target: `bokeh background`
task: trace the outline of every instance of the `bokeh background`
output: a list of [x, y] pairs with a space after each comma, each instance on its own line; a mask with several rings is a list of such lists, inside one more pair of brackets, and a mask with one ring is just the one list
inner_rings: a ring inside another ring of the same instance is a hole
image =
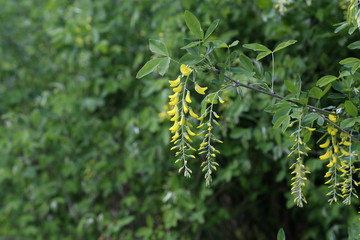
[[[284, 79], [294, 79], [299, 73], [303, 82], [303, 89], [310, 89], [320, 77], [326, 74], [337, 74], [340, 60], [359, 53], [346, 49], [347, 44], [360, 36], [357, 31], [350, 37], [346, 31], [334, 34], [334, 24], [343, 21], [347, 1], [293, 1], [282, 16], [274, 7], [275, 3], [269, 0], [175, 0], [23, 0], [18, 1], [1, 1], [0, 14], [0, 239], [265, 239], [275, 239], [279, 229], [284, 228], [287, 239], [354, 239], [358, 202], [348, 207], [338, 204], [328, 205], [323, 178], [325, 171], [315, 150], [306, 162], [312, 172], [306, 191], [308, 203], [303, 209], [296, 207], [290, 194], [290, 174], [287, 153], [290, 140], [277, 129], [272, 128], [272, 116], [262, 110], [272, 101], [270, 97], [248, 92], [241, 97], [230, 91], [220, 112], [222, 128], [217, 130], [224, 144], [217, 146], [222, 153], [218, 160], [221, 165], [215, 175], [211, 188], [206, 188], [200, 166], [201, 158], [189, 163], [194, 173], [189, 180], [178, 174], [170, 148], [170, 124], [165, 113], [170, 91], [167, 80], [176, 78], [179, 73], [178, 66], [174, 63], [164, 77], [152, 74], [140, 80], [135, 78], [136, 73], [151, 56], [147, 42], [151, 38], [165, 41], [174, 59], [183, 55], [183, 38], [189, 36], [183, 16], [185, 10], [193, 11], [206, 29], [214, 19], [221, 19], [214, 36], [228, 43], [239, 39], [238, 51], [256, 57], [240, 45], [257, 41], [271, 48], [283, 40], [296, 39], [298, 43], [276, 55], [277, 88], [280, 94], [286, 90], [281, 84]], [[269, 67], [269, 59], [263, 59], [264, 69]], [[210, 81], [215, 77], [210, 76], [202, 81]]]

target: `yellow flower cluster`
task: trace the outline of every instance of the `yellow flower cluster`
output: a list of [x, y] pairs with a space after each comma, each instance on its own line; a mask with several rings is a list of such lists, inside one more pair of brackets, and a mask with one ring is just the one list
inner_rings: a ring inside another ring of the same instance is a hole
[[[351, 153], [351, 143], [349, 140], [349, 136], [342, 132], [338, 135], [338, 130], [331, 125], [327, 126], [327, 133], [329, 136], [324, 143], [320, 144], [318, 147], [326, 149], [325, 153], [319, 157], [322, 160], [328, 160], [327, 166], [328, 170], [324, 177], [328, 179], [324, 184], [329, 184], [329, 188], [331, 189], [327, 195], [330, 196], [329, 200], [330, 204], [338, 201], [338, 197], [345, 198], [344, 203], [350, 204], [351, 200], [351, 196], [357, 197], [355, 192], [354, 185], [358, 184], [354, 179], [353, 181], [352, 175], [358, 170], [354, 167], [352, 159], [356, 154]], [[331, 121], [336, 122], [336, 115], [330, 115], [329, 118]], [[337, 140], [340, 135], [340, 141]], [[341, 191], [341, 194], [338, 192]]]
[[182, 75], [187, 77], [183, 82], [180, 76], [175, 80], [169, 80], [170, 85], [173, 89], [173, 94], [169, 96], [170, 99], [169, 104], [173, 108], [167, 112], [170, 117], [170, 121], [174, 122], [173, 124], [169, 129], [173, 135], [171, 141], [175, 145], [170, 149], [172, 150], [176, 149], [178, 151], [175, 154], [176, 157], [180, 157], [174, 163], [182, 162], [183, 166], [179, 170], [180, 173], [184, 169], [184, 176], [189, 177], [192, 172], [187, 166], [187, 158], [195, 158], [195, 156], [191, 154], [191, 151], [196, 151], [196, 149], [191, 146], [192, 141], [193, 143], [192, 137], [196, 135], [192, 130], [193, 126], [190, 120], [187, 116], [187, 114], [196, 119], [198, 118], [198, 116], [189, 105], [192, 101], [191, 102], [190, 91], [186, 87], [188, 76], [191, 74], [192, 70], [183, 64], [179, 67]]
[[[198, 119], [203, 122], [197, 127], [202, 131], [197, 136], [204, 135], [203, 141], [201, 143], [199, 149], [199, 154], [206, 154], [206, 159], [202, 162], [201, 167], [203, 167], [202, 172], [206, 171], [205, 176], [207, 186], [209, 186], [212, 181], [212, 170], [217, 170], [218, 163], [214, 161], [216, 155], [221, 153], [213, 145], [214, 142], [218, 143], [222, 143], [222, 141], [216, 138], [216, 136], [212, 133], [213, 125], [221, 126], [216, 119], [218, 119], [221, 117], [214, 111], [213, 107], [217, 100], [221, 103], [224, 103], [224, 100], [218, 95], [219, 91], [213, 95], [211, 102], [209, 98], [205, 101], [205, 104], [210, 103], [210, 105], [206, 108], [204, 112]], [[202, 94], [202, 92], [206, 90], [206, 88], [202, 88], [198, 85], [199, 90], [194, 89], [199, 93]], [[207, 121], [203, 120], [208, 117]]]
[[292, 178], [291, 189], [291, 193], [294, 197], [294, 201], [299, 207], [303, 207], [303, 203], [307, 203], [306, 199], [303, 192], [303, 189], [306, 184], [307, 179], [306, 174], [311, 172], [305, 167], [304, 162], [304, 156], [308, 156], [306, 151], [310, 151], [312, 149], [307, 146], [306, 142], [304, 142], [302, 136], [301, 136], [304, 131], [312, 132], [316, 130], [315, 128], [303, 127], [301, 125], [301, 120], [303, 113], [300, 109], [299, 112], [298, 120], [296, 120], [290, 124], [292, 126], [296, 121], [298, 124], [298, 129], [290, 135], [290, 139], [295, 137], [294, 141], [294, 145], [290, 148], [291, 152], [288, 154], [288, 158], [295, 154], [297, 160], [289, 168], [294, 170], [290, 173], [294, 175]]

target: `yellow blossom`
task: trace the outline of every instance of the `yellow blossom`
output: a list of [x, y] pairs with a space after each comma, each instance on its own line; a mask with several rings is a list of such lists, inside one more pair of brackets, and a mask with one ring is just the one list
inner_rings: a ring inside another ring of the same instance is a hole
[[328, 138], [325, 143], [324, 143], [318, 146], [322, 147], [320, 148], [325, 148], [329, 146], [330, 142], [330, 139]]
[[336, 116], [331, 114], [330, 113], [329, 118], [332, 122], [336, 122]]
[[182, 116], [180, 121], [179, 124], [181, 126], [185, 123], [185, 119], [184, 116]]
[[325, 165], [330, 168], [331, 167], [333, 167], [333, 162], [331, 161], [330, 160], [329, 164]]
[[207, 142], [203, 142], [200, 144], [200, 148], [205, 147], [207, 144]]
[[179, 117], [179, 113], [177, 111], [176, 113], [170, 120], [170, 121], [174, 121], [178, 120]]
[[175, 115], [178, 110], [177, 104], [173, 109], [167, 112], [169, 116], [171, 116]]
[[328, 150], [327, 152], [319, 157], [322, 161], [323, 160], [330, 158], [332, 155], [332, 150]]
[[195, 136], [196, 134], [189, 129], [188, 127], [187, 130], [187, 131], [190, 136]]
[[179, 94], [178, 92], [173, 93], [175, 94], [169, 95], [170, 101], [171, 101], [176, 98]]
[[171, 142], [173, 142], [180, 136], [178, 132], [176, 132], [172, 138]]
[[177, 96], [176, 98], [170, 101], [169, 104], [169, 105], [173, 106], [177, 104], [179, 102], [179, 98]]
[[169, 80], [170, 86], [170, 87], [174, 87], [178, 86], [181, 80], [179, 76], [177, 79], [173, 81]]
[[190, 109], [189, 114], [193, 117], [197, 119], [198, 118], [200, 117], [196, 114], [196, 112], [195, 114], [191, 108]]
[[182, 64], [181, 63], [180, 69], [181, 73], [185, 76], [191, 75], [190, 74], [192, 71], [192, 69], [188, 68], [186, 65]]
[[175, 92], [176, 94], [176, 92], [180, 92], [181, 91], [183, 86], [181, 85], [177, 86], [179, 87], [173, 88], [174, 93]]
[[185, 115], [188, 111], [188, 107], [186, 103], [184, 101], [183, 104], [183, 108]]
[[190, 142], [192, 142], [192, 141], [188, 135], [183, 136]]
[[190, 98], [190, 93], [188, 90], [186, 97], [185, 98], [186, 102], [191, 103], [192, 102]]
[[195, 87], [195, 91], [200, 94], [205, 95], [205, 89], [206, 91], [208, 87], [200, 87], [196, 82]]
[[332, 146], [334, 147], [334, 153], [339, 153], [339, 147], [336, 145]]
[[316, 130], [316, 128], [310, 128], [307, 130], [311, 131], [311, 132]]
[[169, 129], [172, 133], [176, 132], [179, 128], [180, 126], [178, 122], [179, 121], [175, 121], [172, 127], [169, 128]]
[[335, 156], [333, 156], [333, 161], [332, 161], [335, 165], [337, 162], [337, 157]]
[[342, 148], [340, 148], [340, 150], [342, 153], [343, 154], [346, 156], [349, 156], [350, 154], [350, 153], [346, 151]]

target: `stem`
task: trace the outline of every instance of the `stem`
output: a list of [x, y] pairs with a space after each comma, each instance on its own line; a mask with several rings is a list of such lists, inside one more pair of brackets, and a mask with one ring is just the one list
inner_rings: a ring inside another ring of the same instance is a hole
[[[275, 93], [265, 91], [248, 85], [242, 83], [226, 75], [224, 75], [225, 78], [235, 83], [235, 86], [240, 87], [244, 87], [249, 89], [255, 91], [283, 100], [284, 98], [284, 97]], [[305, 106], [306, 108], [314, 110], [325, 113], [330, 114], [337, 115], [329, 111], [321, 109], [311, 105], [306, 105], [302, 104], [290, 99], [285, 99], [285, 101], [302, 106]], [[214, 70], [216, 73], [220, 73], [220, 71], [216, 69]]]
[[274, 88], [273, 90], [274, 82], [274, 52], [272, 52], [272, 77], [271, 88], [271, 92], [274, 93]]

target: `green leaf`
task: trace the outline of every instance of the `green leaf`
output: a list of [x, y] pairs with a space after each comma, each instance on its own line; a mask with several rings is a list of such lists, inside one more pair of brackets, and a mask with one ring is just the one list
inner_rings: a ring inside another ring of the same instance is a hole
[[215, 40], [211, 42], [214, 44], [214, 48], [228, 48], [228, 45], [224, 42], [220, 40]]
[[281, 116], [280, 119], [279, 117], [275, 123], [273, 128], [278, 128], [282, 125], [283, 125], [282, 130], [284, 132], [288, 126], [290, 121], [290, 116], [286, 115]]
[[353, 74], [357, 71], [360, 66], [360, 62], [358, 62], [354, 64], [351, 70], [352, 74]]
[[199, 21], [194, 14], [193, 15], [190, 11], [186, 10], [184, 14], [184, 16], [186, 24], [192, 33], [199, 38], [202, 39], [204, 34]]
[[356, 118], [349, 118], [344, 120], [340, 123], [340, 127], [343, 128], [350, 128], [354, 126], [357, 121], [358, 123], [358, 119]]
[[201, 41], [194, 41], [196, 42], [191, 42], [185, 46], [184, 46], [180, 49], [187, 49], [198, 45], [203, 42]]
[[342, 66], [343, 65], [354, 63], [360, 62], [360, 59], [352, 57], [344, 59], [339, 62]]
[[328, 76], [325, 76], [319, 79], [316, 84], [317, 86], [322, 87], [336, 80], [337, 78], [337, 77], [330, 75], [326, 75]]
[[184, 55], [180, 60], [179, 59], [180, 63], [187, 64], [195, 64], [200, 62], [204, 59], [201, 57], [195, 56], [193, 55], [188, 54]]
[[288, 115], [290, 111], [291, 107], [291, 104], [289, 103], [281, 103], [283, 104], [278, 104], [276, 105], [278, 108], [273, 117], [272, 122], [274, 124], [276, 123], [279, 118], [285, 115]]
[[282, 132], [284, 133], [289, 126], [290, 122], [290, 116], [286, 116], [288, 117], [283, 121], [282, 128]]
[[298, 90], [294, 84], [290, 81], [289, 80], [285, 80], [285, 82], [284, 82], [286, 87], [289, 91], [290, 92], [294, 94], [297, 94]]
[[285, 235], [285, 233], [282, 227], [278, 232], [277, 235], [277, 240], [286, 240]]
[[138, 79], [143, 77], [149, 74], [154, 71], [157, 66], [159, 65], [163, 58], [155, 58], [157, 59], [152, 59], [145, 63], [145, 64], [138, 72], [136, 76]]
[[276, 46], [275, 50], [272, 52], [276, 52], [285, 48], [296, 43], [298, 41], [296, 40], [288, 40], [288, 41], [280, 43], [280, 44]]
[[355, 117], [358, 115], [358, 111], [356, 107], [351, 101], [347, 100], [346, 100], [344, 104], [345, 105], [345, 109], [348, 114]]
[[355, 41], [357, 42], [354, 42], [348, 45], [348, 48], [351, 49], [360, 49], [360, 41]]
[[311, 123], [317, 119], [318, 119], [319, 115], [316, 113], [311, 113], [309, 114], [308, 114], [303, 118], [302, 123], [303, 126], [307, 125]]
[[240, 55], [239, 59], [240, 61], [241, 66], [247, 70], [247, 71], [252, 72], [252, 71], [254, 67], [252, 62], [251, 59], [244, 55]]
[[166, 58], [161, 58], [161, 60], [158, 67], [158, 71], [161, 76], [162, 76], [167, 72], [170, 62], [171, 58], [170, 60], [170, 57], [164, 57]]
[[232, 43], [231, 43], [229, 47], [233, 47], [237, 45], [238, 45], [239, 41], [237, 40], [236, 40]]
[[217, 27], [220, 20], [218, 19], [214, 21], [213, 21], [207, 30], [205, 34], [205, 36], [204, 40], [208, 39], [210, 36], [214, 31]]
[[309, 142], [310, 138], [311, 138], [312, 132], [308, 131], [310, 132], [307, 132], [304, 136], [303, 140], [305, 143]]
[[256, 43], [253, 43], [249, 44], [244, 44], [243, 47], [254, 51], [266, 52], [270, 52], [271, 54], [271, 50], [269, 49], [265, 46], [261, 44]]
[[348, 23], [346, 22], [344, 23], [338, 27], [334, 30], [334, 33], [338, 33], [339, 32], [348, 26]]
[[149, 42], [149, 47], [152, 52], [162, 55], [167, 56], [169, 55], [166, 45], [161, 41], [160, 40], [150, 39]]
[[316, 99], [320, 99], [323, 95], [323, 91], [319, 88], [318, 87], [315, 87], [311, 88], [309, 92], [309, 96]]
[[258, 60], [258, 61], [267, 56], [272, 53], [270, 52], [272, 51], [268, 52], [262, 52], [257, 55], [256, 60]]

